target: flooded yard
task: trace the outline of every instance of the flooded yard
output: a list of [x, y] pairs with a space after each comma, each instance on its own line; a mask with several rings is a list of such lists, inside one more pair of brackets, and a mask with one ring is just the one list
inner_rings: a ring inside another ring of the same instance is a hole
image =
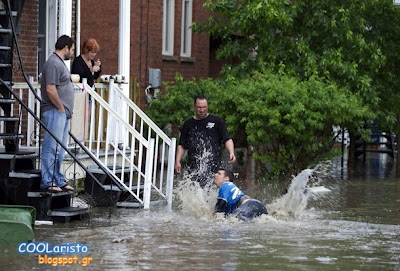
[[238, 182], [239, 187], [247, 187], [244, 192], [264, 202], [272, 215], [264, 216], [247, 223], [211, 215], [217, 190], [203, 191], [189, 191], [182, 188], [172, 211], [167, 211], [163, 208], [149, 211], [133, 209], [119, 209], [93, 208], [91, 221], [78, 221], [50, 226], [37, 226], [35, 230], [36, 243], [47, 242], [50, 246], [66, 244], [87, 246], [88, 251], [77, 255], [77, 261], [62, 267], [62, 263], [49, 263], [48, 257], [71, 257], [76, 254], [48, 254], [47, 263], [35, 253], [18, 254], [16, 247], [3, 248], [0, 258], [1, 270], [61, 270], [66, 268], [74, 270], [276, 270], [400, 270], [400, 179], [396, 178], [393, 161], [384, 155], [372, 155], [364, 162], [360, 161], [351, 169], [340, 167], [340, 160], [335, 161], [318, 174], [317, 184], [332, 190], [327, 193], [307, 194], [298, 186], [292, 184], [289, 197], [282, 196], [282, 188], [272, 184], [263, 184], [254, 189]]

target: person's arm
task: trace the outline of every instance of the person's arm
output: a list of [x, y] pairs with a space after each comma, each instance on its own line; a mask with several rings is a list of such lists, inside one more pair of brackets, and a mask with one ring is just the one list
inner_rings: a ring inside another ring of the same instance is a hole
[[58, 94], [56, 87], [56, 85], [46, 85], [46, 90], [48, 97], [52, 104], [56, 107], [59, 112], [65, 112], [64, 106], [61, 101]]
[[89, 75], [88, 75], [87, 71], [89, 70], [86, 64], [82, 58], [83, 57], [76, 57], [72, 64], [71, 70], [71, 74], [79, 74], [80, 76], [80, 81], [81, 83], [83, 78], [88, 78]]
[[177, 174], [180, 174], [181, 172], [181, 162], [183, 157], [186, 150], [180, 145], [178, 145], [176, 154], [175, 165], [175, 170]]
[[234, 151], [234, 144], [232, 139], [230, 139], [225, 142], [225, 146], [229, 154], [230, 159], [230, 163], [235, 163], [236, 159]]
[[216, 205], [215, 206], [214, 212], [217, 213], [225, 212], [226, 207], [226, 203], [228, 203], [223, 199], [219, 198], [217, 201]]

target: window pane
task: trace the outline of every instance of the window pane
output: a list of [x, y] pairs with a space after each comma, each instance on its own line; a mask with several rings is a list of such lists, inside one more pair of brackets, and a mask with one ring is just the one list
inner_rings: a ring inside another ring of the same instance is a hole
[[174, 8], [175, 0], [164, 0], [164, 6], [163, 27], [163, 54], [171, 55], [173, 54], [174, 24]]

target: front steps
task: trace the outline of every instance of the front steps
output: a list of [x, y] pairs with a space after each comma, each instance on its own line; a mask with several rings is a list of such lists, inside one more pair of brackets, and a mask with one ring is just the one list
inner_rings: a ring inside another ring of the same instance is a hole
[[65, 191], [56, 193], [40, 190], [40, 184], [41, 178], [40, 169], [35, 169], [35, 165], [38, 155], [33, 152], [19, 152], [15, 154], [0, 154], [0, 204], [23, 205], [30, 205], [35, 207], [37, 215], [37, 220], [48, 220], [56, 222], [68, 222], [72, 219], [80, 219], [87, 218], [89, 212], [88, 208], [74, 207], [71, 206], [71, 200], [74, 195], [73, 191]]
[[88, 208], [75, 207], [71, 207], [71, 200], [74, 193], [73, 191], [67, 191], [52, 193], [45, 191], [39, 191], [35, 192], [28, 192], [27, 196], [31, 205], [35, 207], [37, 212], [37, 220], [51, 220], [55, 222], [68, 222], [72, 219], [83, 219], [89, 217]]
[[[94, 206], [114, 206], [126, 208], [141, 208], [144, 206], [139, 202], [121, 185], [117, 185], [100, 169], [96, 165], [88, 168], [91, 173], [100, 181], [100, 185], [96, 182], [88, 175], [86, 176], [85, 183], [85, 193], [90, 194], [94, 202]], [[163, 206], [167, 205], [167, 201], [163, 199], [155, 199], [150, 201], [150, 206]], [[140, 199], [141, 198], [144, 190], [144, 184], [141, 184], [139, 188], [135, 185], [131, 186], [133, 191], [139, 190]], [[126, 168], [124, 172], [124, 180], [128, 181], [130, 179], [130, 175], [129, 168]], [[118, 167], [114, 173], [120, 178], [122, 174], [122, 170]], [[129, 182], [125, 182], [125, 186], [129, 186]], [[132, 173], [136, 175], [136, 171]], [[134, 181], [136, 176], [133, 176]]]

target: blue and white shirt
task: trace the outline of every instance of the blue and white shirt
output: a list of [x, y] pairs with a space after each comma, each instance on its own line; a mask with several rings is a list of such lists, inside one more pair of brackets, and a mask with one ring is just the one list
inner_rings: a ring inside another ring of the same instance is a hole
[[232, 182], [229, 181], [224, 183], [220, 186], [218, 197], [217, 195], [217, 200], [220, 199], [226, 201], [225, 215], [231, 213], [235, 210], [239, 200], [245, 194]]

